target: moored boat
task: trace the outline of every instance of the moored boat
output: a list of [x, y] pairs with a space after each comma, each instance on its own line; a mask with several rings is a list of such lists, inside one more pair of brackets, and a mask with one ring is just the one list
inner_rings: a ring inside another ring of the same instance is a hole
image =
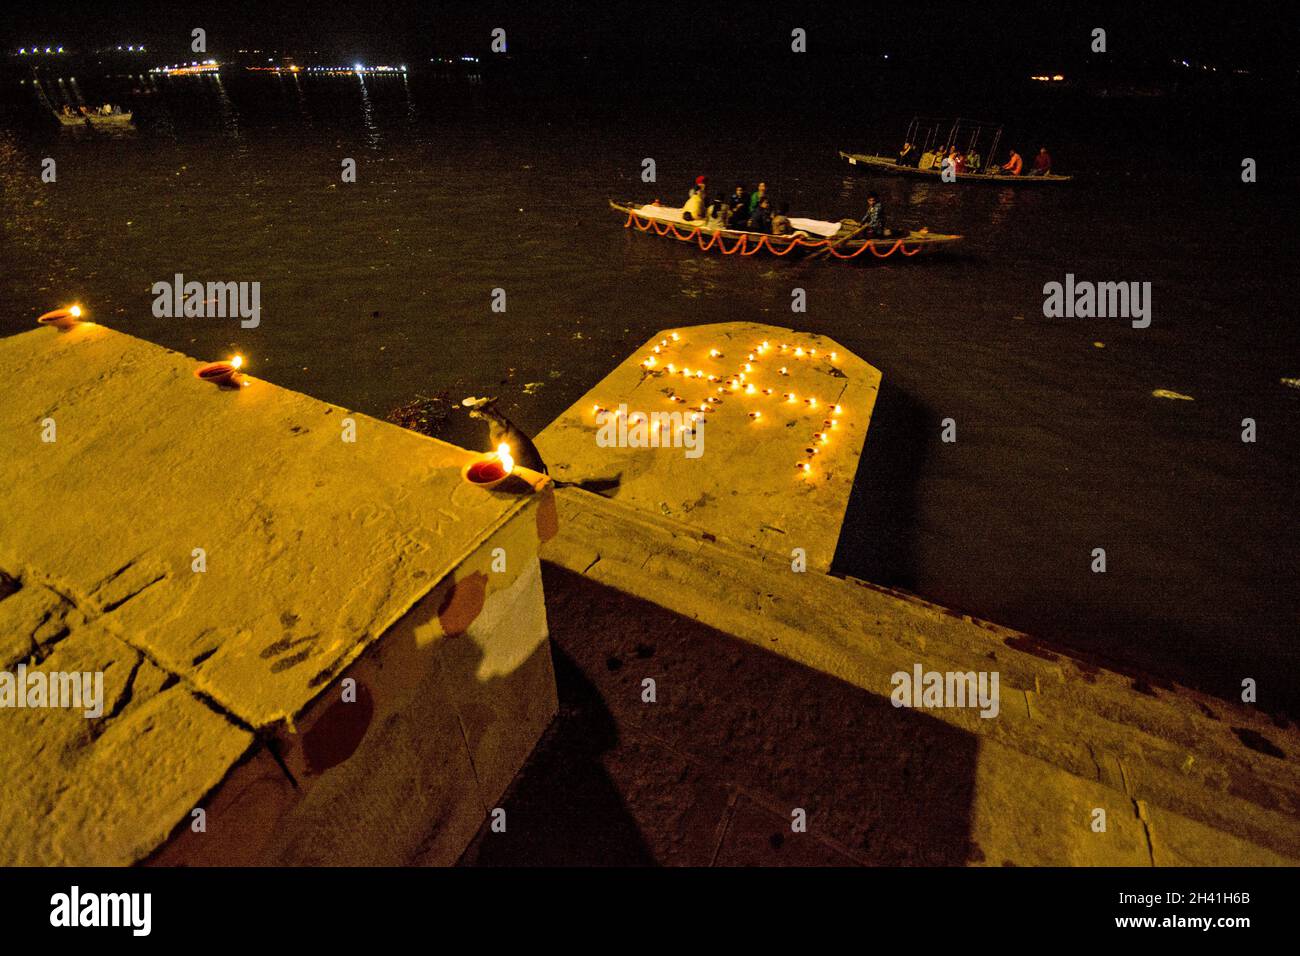
[[883, 259], [898, 254], [904, 259], [951, 246], [962, 240], [963, 236], [928, 232], [928, 229], [897, 231], [882, 238], [857, 237], [856, 233], [861, 224], [851, 219], [829, 221], [790, 217], [793, 234], [783, 235], [709, 227], [705, 222], [685, 220], [682, 208], [653, 204], [639, 205], [609, 201], [610, 208], [626, 216], [624, 227], [696, 244], [703, 251], [717, 250], [725, 255], [753, 256], [761, 252], [781, 257], [793, 254], [828, 255], [836, 259], [855, 259], [860, 257]]

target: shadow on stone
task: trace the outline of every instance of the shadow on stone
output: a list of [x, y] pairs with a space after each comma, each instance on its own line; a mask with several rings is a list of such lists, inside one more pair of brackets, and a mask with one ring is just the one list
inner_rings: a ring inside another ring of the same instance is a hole
[[927, 446], [939, 425], [931, 412], [919, 400], [893, 385], [887, 372], [882, 380], [833, 563], [834, 571], [886, 586], [915, 590], [915, 559], [911, 546], [917, 534], [917, 501], [916, 486], [926, 460]]
[[[461, 863], [581, 865], [960, 865], [982, 856], [969, 837], [978, 741], [965, 732], [718, 631], [544, 562], [544, 576], [561, 714], [503, 800], [509, 822], [506, 835], [482, 831]], [[807, 818], [807, 832], [794, 832], [790, 823], [799, 809]]]

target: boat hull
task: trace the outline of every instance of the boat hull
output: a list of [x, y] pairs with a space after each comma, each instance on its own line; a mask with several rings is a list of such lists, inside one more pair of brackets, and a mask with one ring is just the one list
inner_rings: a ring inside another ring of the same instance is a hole
[[128, 112], [109, 116], [98, 115], [84, 116], [80, 115], [69, 117], [58, 114], [54, 114], [63, 127], [71, 128], [84, 127], [89, 123], [92, 127], [101, 128], [116, 128], [127, 127], [132, 124], [133, 113]]
[[[942, 171], [938, 169], [923, 169], [907, 166], [899, 166], [892, 157], [883, 157], [864, 154], [851, 154], [839, 150], [839, 156], [855, 167], [897, 175], [910, 176], [916, 178], [941, 179]], [[1041, 176], [976, 173], [962, 173], [956, 175], [955, 182], [968, 183], [993, 183], [1018, 186], [1060, 184], [1072, 181], [1073, 177], [1051, 174]]]
[[854, 259], [869, 260], [895, 257], [905, 260], [921, 254], [949, 248], [962, 240], [962, 236], [918, 231], [876, 239], [842, 239], [838, 236], [825, 237], [802, 234], [783, 236], [726, 229], [711, 229], [699, 223], [686, 222], [668, 215], [661, 218], [645, 214], [642, 207], [610, 201], [609, 207], [626, 217], [624, 227], [697, 245], [702, 251], [717, 251], [725, 255], [753, 256], [761, 253], [778, 257], [810, 255], [823, 255], [842, 260]]

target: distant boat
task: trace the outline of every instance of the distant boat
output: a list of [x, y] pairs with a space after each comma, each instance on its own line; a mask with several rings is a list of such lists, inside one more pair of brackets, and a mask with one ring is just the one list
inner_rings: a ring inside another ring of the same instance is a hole
[[[985, 151], [984, 169], [994, 166], [1003, 132], [1002, 125], [962, 118], [940, 119], [917, 116], [912, 119], [903, 141], [912, 144], [918, 157], [943, 147], [948, 154], [955, 148], [968, 155], [974, 150]], [[838, 154], [850, 164], [893, 174], [932, 179], [943, 178], [943, 169], [939, 166], [923, 169], [909, 164], [899, 164], [897, 157], [842, 151]], [[1027, 171], [1019, 175], [969, 171], [955, 174], [957, 182], [987, 182], [1008, 185], [1056, 184], [1072, 181], [1073, 177], [1056, 174], [1030, 175]]]
[[130, 126], [132, 122], [133, 112], [125, 112], [105, 115], [97, 114], [66, 116], [56, 111], [55, 115], [63, 127], [83, 127], [88, 124], [94, 127], [119, 128]]
[[664, 206], [655, 203], [642, 205], [609, 201], [610, 208], [626, 216], [624, 227], [671, 237], [682, 242], [696, 244], [703, 252], [714, 248], [726, 255], [739, 254], [747, 257], [762, 252], [780, 257], [795, 253], [815, 256], [828, 255], [837, 259], [883, 259], [899, 252], [904, 260], [921, 253], [949, 247], [961, 241], [963, 236], [930, 232], [926, 229], [902, 231], [880, 238], [857, 238], [859, 223], [854, 220], [825, 221], [791, 217], [790, 223], [795, 233], [784, 235], [711, 227], [701, 221], [684, 219], [681, 208]]
[[[852, 154], [839, 151], [840, 157], [848, 161], [850, 165], [867, 167], [894, 174], [934, 179], [942, 176], [941, 168], [922, 169], [898, 164], [897, 158], [864, 154]], [[984, 182], [1017, 185], [1026, 185], [1070, 182], [1074, 177], [1055, 174], [1037, 175], [1022, 174], [1018, 175], [965, 172], [955, 174], [956, 181], [966, 182]]]

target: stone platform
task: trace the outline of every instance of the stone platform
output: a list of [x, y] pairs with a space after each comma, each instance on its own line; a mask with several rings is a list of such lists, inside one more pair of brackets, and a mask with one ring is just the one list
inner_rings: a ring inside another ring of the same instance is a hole
[[[752, 548], [788, 555], [800, 547], [809, 568], [829, 571], [882, 376], [875, 368], [826, 337], [755, 323], [739, 322], [664, 330], [622, 363], [536, 437], [536, 443], [555, 478], [598, 488], [611, 499], [650, 511]], [[702, 454], [690, 458], [682, 447], [603, 447], [598, 443], [599, 415], [621, 409], [629, 416], [671, 413], [704, 417]]]
[[522, 470], [494, 492], [470, 486], [460, 476], [472, 453], [255, 379], [245, 388], [221, 389], [195, 378], [196, 361], [95, 324], [62, 332], [47, 327], [0, 340], [0, 373], [9, 384], [0, 397], [0, 485], [5, 489], [0, 541], [0, 670], [103, 672], [104, 713], [94, 720], [68, 709], [0, 709], [0, 759], [10, 771], [0, 797], [0, 865], [174, 863], [386, 864], [420, 853], [430, 863], [456, 860], [555, 713], [556, 701], [537, 551], [555, 531], [555, 504], [548, 479]]

